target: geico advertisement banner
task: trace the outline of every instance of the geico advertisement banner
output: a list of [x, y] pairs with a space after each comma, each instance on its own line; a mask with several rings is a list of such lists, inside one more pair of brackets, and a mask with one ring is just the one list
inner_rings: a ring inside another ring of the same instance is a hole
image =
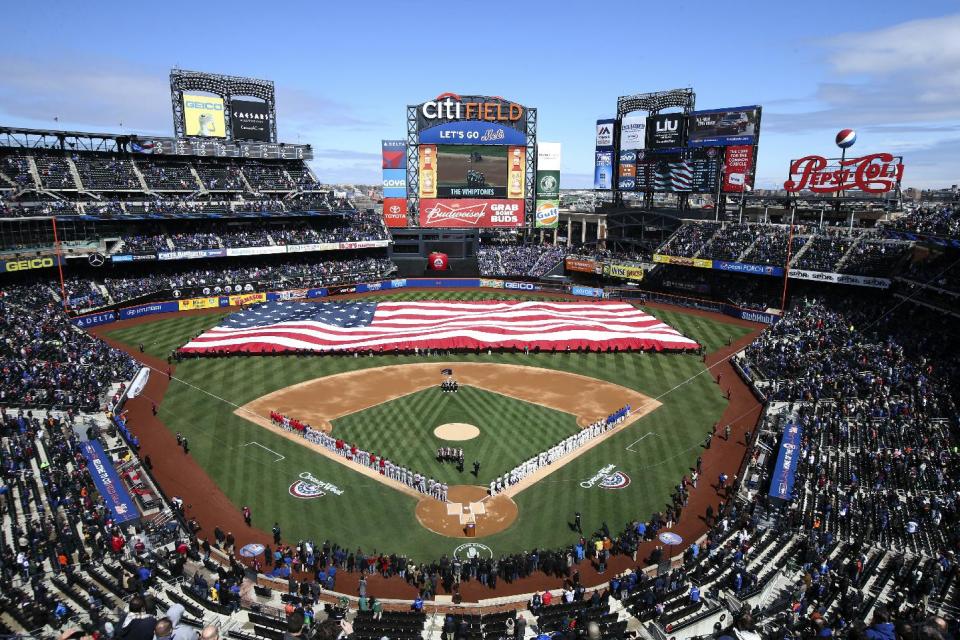
[[182, 97], [185, 125], [185, 132], [187, 136], [215, 137], [222, 138], [226, 137], [224, 110], [224, 102], [222, 98], [218, 97], [188, 94], [184, 93]]
[[6, 260], [0, 261], [0, 272], [16, 272], [53, 267], [58, 264], [58, 259], [54, 256], [45, 256], [47, 257], [24, 259]]
[[565, 268], [570, 271], [596, 274], [598, 265], [597, 262], [590, 260], [584, 260], [572, 258], [566, 258], [565, 263]]
[[690, 266], [709, 269], [713, 269], [713, 261], [708, 259], [700, 259], [665, 255], [661, 254], [654, 254], [653, 258], [654, 262], [666, 264], [670, 264], [684, 266]]
[[195, 298], [178, 301], [178, 306], [180, 311], [184, 311], [202, 309], [215, 308], [219, 307], [219, 297], [207, 297], [203, 298]]
[[603, 269], [603, 275], [637, 281], [642, 281], [644, 277], [644, 271], [642, 267], [628, 265], [614, 264], [604, 264]]
[[886, 278], [882, 278], [825, 272], [795, 269], [790, 269], [789, 274], [790, 278], [796, 279], [852, 285], [865, 287], [886, 289], [890, 286], [891, 280]]
[[509, 197], [522, 199], [525, 195], [525, 165], [526, 151], [525, 147], [519, 146], [514, 146], [509, 148], [508, 155], [508, 193]]
[[543, 200], [537, 199], [535, 209], [535, 227], [540, 228], [557, 228], [559, 221], [559, 200]]
[[455, 144], [488, 145], [526, 145], [526, 135], [516, 129], [499, 124], [475, 121], [457, 121], [443, 124], [421, 131], [419, 139], [421, 144]]
[[620, 150], [643, 150], [646, 145], [647, 116], [639, 114], [631, 114], [623, 117], [621, 124]]
[[406, 171], [403, 167], [399, 169], [383, 169], [382, 189], [385, 198], [406, 198]]
[[435, 145], [421, 145], [419, 148], [419, 194], [420, 198], [436, 198], [437, 194], [437, 149]]
[[450, 199], [423, 199], [420, 203], [420, 227], [461, 228], [520, 227], [524, 221], [524, 204], [522, 200], [511, 199], [501, 200]]
[[407, 208], [407, 202], [405, 198], [384, 198], [383, 205], [383, 216], [385, 223], [388, 227], [408, 227]]

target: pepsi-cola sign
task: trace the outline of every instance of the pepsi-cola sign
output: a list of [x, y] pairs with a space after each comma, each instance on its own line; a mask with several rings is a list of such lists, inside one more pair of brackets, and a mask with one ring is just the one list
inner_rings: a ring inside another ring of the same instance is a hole
[[814, 193], [836, 193], [847, 190], [852, 190], [877, 194], [890, 192], [898, 187], [902, 179], [904, 167], [901, 157], [886, 153], [878, 153], [856, 158], [842, 159], [828, 159], [822, 156], [811, 155], [792, 161], [788, 180], [784, 184], [785, 191], [792, 193], [808, 190]]

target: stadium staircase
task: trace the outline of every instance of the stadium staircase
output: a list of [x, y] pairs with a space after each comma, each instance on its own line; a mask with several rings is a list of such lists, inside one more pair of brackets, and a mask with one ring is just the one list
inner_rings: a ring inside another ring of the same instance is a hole
[[20, 187], [17, 183], [2, 172], [0, 172], [0, 180], [16, 188]]
[[137, 164], [131, 156], [130, 160], [130, 164], [133, 174], [137, 179], [141, 186], [141, 190], [148, 195], [152, 195], [155, 193], [150, 188], [145, 178]]
[[794, 267], [801, 256], [814, 244], [812, 241], [809, 241], [804, 243], [804, 244], [797, 253], [792, 256], [789, 265], [790, 269]]
[[699, 258], [703, 253], [712, 243], [723, 229], [723, 224], [717, 225], [714, 231], [710, 237], [704, 242], [699, 250], [694, 254], [693, 258]]
[[742, 262], [745, 260], [746, 256], [750, 254], [760, 240], [761, 234], [757, 234], [752, 243], [750, 243], [747, 247], [737, 258], [737, 262]]
[[[82, 193], [88, 193], [82, 181], [78, 170], [75, 163], [72, 158], [65, 154], [65, 160], [71, 174], [79, 192]], [[34, 161], [31, 155], [30, 161], [33, 166]]]
[[864, 240], [864, 236], [858, 236], [855, 240], [837, 262], [833, 270], [840, 273], [854, 251]]
[[[26, 156], [28, 167], [28, 171], [34, 182], [34, 188], [38, 190], [43, 190], [42, 183], [36, 163], [35, 159], [32, 154]], [[74, 177], [77, 178], [76, 174]]]
[[209, 191], [201, 178], [194, 165], [192, 163], [188, 166], [193, 177], [196, 181], [199, 186], [199, 191], [192, 194], [187, 199], [191, 199], [197, 195], [197, 193], [204, 196], [208, 195]]

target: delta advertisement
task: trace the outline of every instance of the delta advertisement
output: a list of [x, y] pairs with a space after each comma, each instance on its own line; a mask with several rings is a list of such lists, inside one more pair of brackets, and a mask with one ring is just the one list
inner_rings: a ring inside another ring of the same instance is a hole
[[226, 132], [224, 110], [224, 102], [222, 98], [213, 96], [194, 95], [185, 93], [182, 95], [185, 130], [187, 136], [226, 138]]
[[749, 188], [752, 182], [751, 168], [753, 163], [753, 147], [749, 145], [729, 146], [726, 150], [726, 160], [723, 172], [722, 188], [724, 192], [740, 193]]
[[384, 198], [383, 205], [383, 217], [385, 222], [388, 227], [408, 227], [408, 222], [407, 215], [408, 211], [407, 206], [407, 202], [405, 198]]
[[615, 119], [601, 119], [596, 122], [595, 172], [594, 179], [594, 189], [603, 190], [608, 190], [612, 189], [613, 171], [613, 144]]
[[406, 157], [406, 142], [403, 140], [382, 140], [382, 169], [404, 169]]
[[419, 138], [421, 144], [442, 144], [503, 145], [526, 146], [526, 135], [514, 128], [495, 123], [468, 120], [462, 121], [450, 122], [426, 129], [421, 131]]
[[743, 106], [737, 107], [692, 112], [688, 120], [688, 128], [687, 145], [692, 147], [743, 145], [752, 145], [756, 143], [760, 120], [761, 106]]
[[642, 281], [644, 277], [644, 271], [642, 267], [630, 265], [626, 265], [611, 263], [603, 264], [603, 274], [610, 277], [621, 278], [634, 281]]
[[269, 113], [269, 106], [264, 102], [239, 99], [231, 99], [231, 113], [232, 135], [233, 139], [271, 142], [271, 131]]
[[99, 494], [112, 514], [112, 519], [116, 524], [121, 525], [129, 521], [139, 519], [140, 515], [129, 494], [100, 443], [96, 441], [86, 441], [79, 444], [82, 455], [86, 458], [91, 477]]
[[546, 142], [539, 142], [537, 147], [536, 197], [535, 222], [536, 228], [557, 228], [559, 221], [559, 211], [561, 147], [560, 143]]
[[645, 150], [647, 133], [647, 116], [637, 113], [624, 116], [621, 121], [620, 150]]
[[420, 227], [445, 228], [472, 228], [521, 227], [524, 221], [524, 201], [517, 199], [491, 200], [461, 199], [420, 199]]

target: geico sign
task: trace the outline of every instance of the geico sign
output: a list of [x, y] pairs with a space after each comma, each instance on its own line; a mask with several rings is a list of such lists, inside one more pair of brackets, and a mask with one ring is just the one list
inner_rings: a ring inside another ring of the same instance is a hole
[[184, 102], [187, 108], [219, 111], [223, 111], [223, 104], [216, 102], [206, 102], [193, 100], [189, 100]]
[[43, 258], [39, 258], [9, 261], [5, 263], [5, 270], [9, 272], [35, 269], [40, 268], [45, 268], [54, 266], [54, 259], [50, 257], [45, 257]]
[[421, 105], [421, 112], [424, 118], [430, 120], [436, 119], [457, 120], [506, 121], [517, 121], [522, 118], [524, 109], [521, 105], [514, 103], [492, 102], [463, 102], [460, 96], [452, 93], [440, 94], [435, 100], [426, 102]]
[[518, 282], [512, 282], [508, 281], [504, 283], [504, 287], [508, 289], [534, 291], [536, 286], [532, 283]]

